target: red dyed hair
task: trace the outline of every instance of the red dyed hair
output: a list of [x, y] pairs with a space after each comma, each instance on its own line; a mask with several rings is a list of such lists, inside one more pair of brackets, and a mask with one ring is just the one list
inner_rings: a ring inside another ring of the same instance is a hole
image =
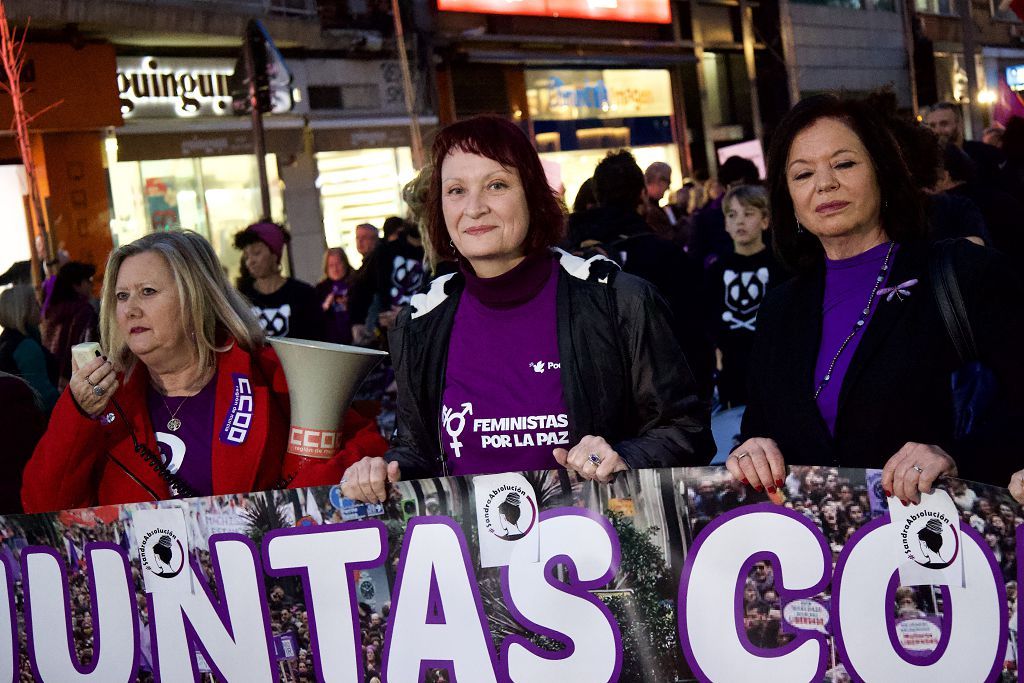
[[517, 125], [506, 119], [492, 115], [481, 115], [452, 124], [439, 131], [431, 149], [432, 171], [427, 201], [427, 229], [430, 241], [441, 257], [451, 259], [456, 257], [443, 215], [441, 193], [441, 173], [444, 160], [451, 152], [460, 151], [487, 157], [507, 168], [516, 170], [524, 189], [529, 214], [529, 226], [523, 246], [526, 255], [557, 245], [563, 238], [565, 222], [565, 214], [557, 194], [549, 185], [539, 157], [528, 137]]

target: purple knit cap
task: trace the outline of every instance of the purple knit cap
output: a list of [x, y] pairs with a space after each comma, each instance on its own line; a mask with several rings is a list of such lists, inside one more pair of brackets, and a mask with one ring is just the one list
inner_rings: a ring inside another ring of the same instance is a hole
[[247, 227], [245, 232], [253, 234], [266, 244], [269, 249], [277, 256], [281, 256], [284, 248], [285, 242], [284, 234], [279, 226], [270, 222], [258, 222]]

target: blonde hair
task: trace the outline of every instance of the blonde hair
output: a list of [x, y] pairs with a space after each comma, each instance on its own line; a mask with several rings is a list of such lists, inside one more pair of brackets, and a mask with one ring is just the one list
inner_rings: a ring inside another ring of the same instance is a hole
[[0, 293], [0, 327], [14, 329], [24, 335], [29, 335], [30, 321], [34, 313], [38, 312], [39, 305], [33, 286], [25, 284], [11, 286]]
[[179, 296], [180, 316], [185, 332], [194, 341], [202, 367], [214, 366], [215, 354], [227, 349], [216, 345], [218, 334], [231, 335], [242, 349], [253, 352], [264, 344], [264, 333], [246, 301], [229, 282], [217, 257], [209, 243], [198, 232], [174, 230], [149, 234], [114, 251], [108, 258], [101, 297], [100, 331], [109, 359], [117, 370], [130, 371], [137, 359], [128, 347], [116, 321], [116, 282], [120, 267], [127, 258], [148, 252], [156, 253], [162, 256], [172, 272]]
[[410, 220], [414, 221], [417, 225], [424, 250], [424, 268], [430, 273], [443, 260], [432, 243], [427, 223], [427, 206], [432, 170], [432, 165], [428, 162], [419, 171], [415, 177], [402, 187], [402, 198], [408, 207]]

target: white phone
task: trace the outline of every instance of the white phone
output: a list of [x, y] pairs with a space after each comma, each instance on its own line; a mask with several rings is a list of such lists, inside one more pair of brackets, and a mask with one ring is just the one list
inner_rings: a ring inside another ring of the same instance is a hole
[[84, 342], [73, 346], [71, 350], [73, 359], [79, 368], [83, 367], [87, 363], [96, 358], [98, 353], [101, 353], [100, 344], [96, 342]]

